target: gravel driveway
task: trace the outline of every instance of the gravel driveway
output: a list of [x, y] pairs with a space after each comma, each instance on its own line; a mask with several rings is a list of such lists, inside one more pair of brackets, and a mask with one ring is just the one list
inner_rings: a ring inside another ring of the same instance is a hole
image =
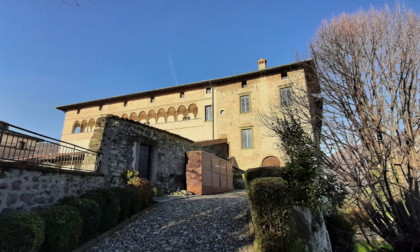
[[160, 203], [156, 206], [146, 210], [137, 218], [116, 232], [110, 235], [89, 248], [87, 251], [181, 251], [252, 251], [252, 241], [249, 236], [248, 219], [247, 215], [248, 205], [247, 197], [245, 191], [236, 191], [234, 192], [215, 195], [201, 196], [196, 196]]

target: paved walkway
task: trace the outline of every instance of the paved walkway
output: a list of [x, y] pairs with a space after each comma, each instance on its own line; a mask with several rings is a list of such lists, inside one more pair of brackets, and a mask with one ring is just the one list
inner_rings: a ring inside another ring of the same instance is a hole
[[103, 252], [108, 251], [209, 251], [245, 251], [252, 250], [252, 242], [249, 236], [248, 219], [247, 214], [248, 206], [247, 197], [245, 191], [234, 191], [236, 192], [206, 196], [194, 196], [186, 198], [164, 202], [143, 212], [139, 217], [121, 229], [91, 247], [87, 251]]

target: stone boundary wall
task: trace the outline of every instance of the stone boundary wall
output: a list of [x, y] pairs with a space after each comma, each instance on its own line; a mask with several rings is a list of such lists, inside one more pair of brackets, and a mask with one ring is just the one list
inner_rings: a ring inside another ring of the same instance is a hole
[[84, 172], [78, 171], [62, 170], [55, 168], [49, 168], [37, 166], [16, 162], [6, 162], [0, 161], [0, 212], [4, 209], [9, 208], [23, 210], [35, 210], [55, 204], [60, 199], [69, 196], [77, 196], [88, 190], [106, 187], [106, 184], [104, 175], [96, 172]]

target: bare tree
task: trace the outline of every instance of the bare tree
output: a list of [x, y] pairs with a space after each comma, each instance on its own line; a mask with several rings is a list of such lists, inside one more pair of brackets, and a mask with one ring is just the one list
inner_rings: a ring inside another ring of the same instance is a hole
[[[397, 7], [397, 11], [392, 13], [387, 6], [384, 10], [361, 11], [355, 14], [344, 14], [329, 21], [324, 21], [310, 45], [310, 50], [314, 66], [314, 75], [310, 78], [318, 80], [320, 92], [309, 92], [293, 87], [293, 106], [279, 106], [264, 118], [265, 124], [271, 128], [277, 118], [289, 114], [298, 115], [301, 119], [313, 124], [318, 121], [322, 122], [320, 138], [321, 146], [325, 153], [326, 171], [336, 176], [346, 187], [350, 196], [349, 202], [354, 208], [356, 215], [365, 225], [392, 245], [396, 251], [420, 251], [420, 192], [419, 188], [420, 168], [420, 109], [419, 104], [420, 100], [420, 18], [412, 12]], [[309, 113], [314, 107], [308, 107], [308, 97], [313, 101], [323, 102], [323, 114]]]

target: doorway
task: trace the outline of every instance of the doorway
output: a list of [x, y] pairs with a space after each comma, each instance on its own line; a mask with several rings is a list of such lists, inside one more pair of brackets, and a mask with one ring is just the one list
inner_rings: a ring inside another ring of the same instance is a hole
[[139, 161], [138, 166], [139, 176], [142, 178], [144, 178], [150, 181], [151, 177], [150, 171], [151, 161], [151, 153], [152, 147], [149, 145], [141, 144], [139, 150]]

